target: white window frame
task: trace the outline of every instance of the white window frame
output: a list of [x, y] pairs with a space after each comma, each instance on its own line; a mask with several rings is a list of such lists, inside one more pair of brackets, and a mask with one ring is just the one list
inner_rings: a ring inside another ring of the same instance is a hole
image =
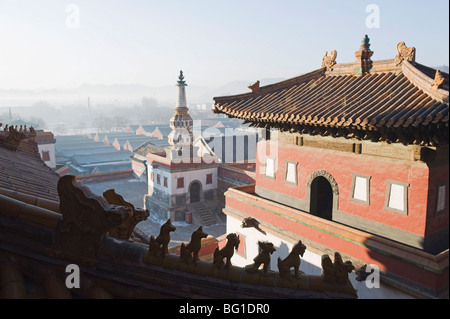
[[[266, 157], [265, 162], [264, 172], [264, 176], [267, 178], [274, 179], [276, 178], [276, 158], [272, 157]], [[268, 160], [272, 161], [272, 169], [273, 175], [269, 175], [267, 174], [268, 170], [267, 171], [268, 164]]]
[[[352, 173], [352, 180], [350, 198], [353, 201], [367, 205], [370, 205], [370, 182], [371, 176], [354, 173]], [[365, 179], [366, 191], [366, 198], [365, 200], [358, 198], [355, 197], [355, 191], [357, 184], [357, 178], [360, 178]]]
[[[286, 160], [285, 163], [285, 170], [284, 179], [285, 183], [297, 186], [298, 184], [298, 162], [297, 162]], [[290, 180], [288, 180], [288, 169], [289, 165], [294, 165], [294, 181]]]
[[[448, 194], [449, 188], [449, 182], [443, 182], [445, 183], [440, 183], [436, 185], [436, 200], [435, 215], [439, 215], [444, 213], [448, 211], [449, 203], [449, 198]], [[441, 193], [444, 197], [443, 199], [444, 203], [444, 206], [440, 210], [439, 207], [440, 197]], [[440, 192], [441, 187], [444, 187], [443, 192], [443, 193]]]
[[[384, 209], [395, 212], [405, 215], [408, 215], [408, 193], [409, 183], [399, 182], [400, 181], [387, 180], [388, 185], [387, 188]], [[390, 206], [392, 191], [392, 185], [399, 186], [403, 187], [403, 209], [400, 209], [393, 207]]]

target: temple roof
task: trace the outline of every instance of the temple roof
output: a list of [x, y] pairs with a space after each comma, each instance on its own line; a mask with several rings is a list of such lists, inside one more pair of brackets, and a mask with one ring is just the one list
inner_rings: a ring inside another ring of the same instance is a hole
[[145, 156], [149, 153], [164, 153], [165, 155], [165, 148], [157, 145], [155, 145], [151, 142], [147, 142], [138, 147], [134, 150], [134, 154], [139, 154], [137, 155]]
[[[345, 129], [349, 132], [353, 131], [397, 131], [408, 132], [437, 124], [448, 126], [449, 102], [449, 75], [445, 73], [415, 62], [415, 49], [406, 47], [402, 41], [397, 47], [397, 56], [392, 60], [370, 61], [370, 53], [364, 62], [359, 61], [360, 51], [369, 50], [365, 47], [356, 52], [357, 62], [336, 65], [335, 61], [337, 54], [334, 50], [330, 56], [325, 54], [321, 68], [311, 72], [277, 83], [261, 87], [258, 82], [249, 87], [253, 92], [230, 96], [215, 97], [214, 112], [227, 114], [228, 116], [243, 119], [255, 126], [264, 127], [275, 127], [311, 133], [319, 127], [328, 131], [327, 135], [335, 133], [333, 129]], [[446, 138], [448, 144], [448, 134]]]
[[51, 200], [57, 200], [58, 196], [56, 188], [59, 176], [46, 165], [41, 159], [38, 151], [36, 142], [34, 140], [36, 136], [36, 132], [23, 132], [12, 129], [8, 131], [0, 130], [0, 194], [5, 190], [17, 192]]

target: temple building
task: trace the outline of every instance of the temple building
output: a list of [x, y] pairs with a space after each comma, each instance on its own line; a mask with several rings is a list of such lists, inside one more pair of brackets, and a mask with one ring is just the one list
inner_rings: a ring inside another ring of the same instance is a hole
[[[356, 266], [375, 265], [379, 269], [383, 287], [395, 287], [401, 294], [416, 296], [448, 297], [449, 188], [448, 138], [449, 92], [448, 74], [415, 62], [415, 49], [400, 42], [394, 59], [373, 61], [367, 34], [355, 54], [356, 61], [348, 63], [336, 63], [337, 51], [325, 52], [320, 69], [274, 84], [260, 87], [258, 82], [250, 86], [251, 92], [232, 96], [215, 97], [214, 112], [241, 119], [253, 126], [266, 129], [265, 138], [257, 144], [255, 185], [230, 188], [225, 194], [226, 200], [227, 232], [238, 232], [242, 245], [233, 262], [245, 265], [257, 255], [255, 241], [270, 240], [278, 247], [272, 258], [272, 268], [276, 269], [277, 255], [289, 249], [300, 239], [308, 248], [301, 266], [319, 269], [321, 256], [331, 250], [338, 250]], [[257, 222], [259, 228], [245, 227], [248, 217]]]
[[[193, 121], [189, 114], [189, 110], [187, 106], [185, 89], [187, 85], [181, 70], [177, 84], [178, 95], [174, 114], [170, 120], [170, 126], [172, 130], [168, 136], [169, 147], [161, 148], [146, 148], [146, 162], [148, 181], [148, 194], [145, 199], [146, 208], [164, 220], [170, 218], [174, 221], [184, 221], [188, 218], [195, 219], [196, 223], [206, 225], [222, 222], [215, 212], [217, 205], [217, 178], [219, 161], [217, 157], [211, 150], [208, 145], [200, 134], [195, 140], [192, 128]], [[192, 214], [187, 217], [186, 213]]]

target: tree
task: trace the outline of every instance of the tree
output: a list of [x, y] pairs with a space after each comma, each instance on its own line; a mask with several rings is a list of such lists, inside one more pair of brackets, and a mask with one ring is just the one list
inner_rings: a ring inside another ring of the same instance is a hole
[[124, 128], [128, 123], [128, 119], [122, 116], [117, 115], [112, 118], [112, 126], [114, 127], [115, 131], [119, 131], [119, 130]]
[[28, 122], [30, 122], [30, 125], [37, 129], [43, 129], [46, 125], [43, 119], [36, 117], [31, 117]]
[[108, 131], [110, 130], [112, 121], [110, 117], [106, 116], [101, 113], [95, 117], [93, 121], [93, 125], [99, 130], [97, 131], [104, 131], [102, 132]]

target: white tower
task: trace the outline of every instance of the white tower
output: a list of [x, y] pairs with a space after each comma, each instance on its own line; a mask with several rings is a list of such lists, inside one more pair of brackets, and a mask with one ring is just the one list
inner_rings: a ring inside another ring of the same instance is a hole
[[175, 112], [170, 120], [170, 126], [172, 130], [168, 137], [168, 141], [170, 145], [166, 150], [167, 157], [171, 159], [191, 158], [194, 156], [193, 149], [193, 137], [192, 128], [193, 122], [188, 112], [185, 89], [187, 85], [184, 79], [183, 72], [180, 70], [179, 80], [177, 81], [178, 91], [178, 96], [175, 109]]

